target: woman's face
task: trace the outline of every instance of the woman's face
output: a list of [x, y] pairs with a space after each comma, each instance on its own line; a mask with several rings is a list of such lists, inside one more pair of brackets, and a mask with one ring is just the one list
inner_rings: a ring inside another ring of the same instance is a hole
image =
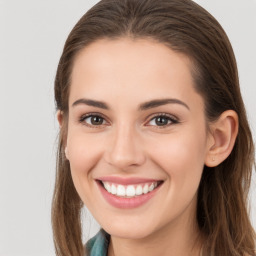
[[76, 58], [73, 68], [69, 101], [69, 113], [66, 155], [70, 162], [72, 177], [78, 193], [85, 204], [102, 227], [112, 235], [128, 238], [143, 238], [162, 230], [167, 230], [176, 226], [181, 227], [195, 221], [198, 188], [208, 149], [208, 138], [206, 130], [206, 122], [204, 114], [204, 105], [202, 97], [195, 91], [190, 69], [190, 61], [186, 56], [176, 53], [162, 44], [148, 40], [133, 40], [124, 38], [113, 40], [100, 40], [83, 49]]

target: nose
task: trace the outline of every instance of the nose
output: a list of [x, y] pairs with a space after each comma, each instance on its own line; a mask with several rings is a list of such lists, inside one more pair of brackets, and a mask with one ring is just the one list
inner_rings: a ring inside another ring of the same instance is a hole
[[142, 143], [139, 139], [139, 135], [135, 130], [130, 127], [124, 125], [113, 131], [113, 136], [111, 136], [110, 143], [106, 146], [107, 148], [105, 156], [106, 161], [111, 165], [115, 167], [124, 171], [129, 169], [130, 167], [139, 166], [145, 162], [146, 158]]

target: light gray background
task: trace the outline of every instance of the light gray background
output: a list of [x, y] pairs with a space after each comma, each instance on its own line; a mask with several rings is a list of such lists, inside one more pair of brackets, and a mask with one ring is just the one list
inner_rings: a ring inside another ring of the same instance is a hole
[[[71, 29], [85, 11], [97, 2], [96, 0], [40, 0], [0, 0], [0, 142], [0, 256], [49, 256], [54, 254], [50, 221], [50, 208], [54, 182], [55, 164], [56, 138], [58, 127], [55, 117], [53, 90], [54, 77], [58, 61], [66, 38]], [[233, 45], [237, 60], [239, 69], [242, 92], [255, 139], [256, 129], [255, 103], [256, 97], [256, 0], [198, 0], [198, 2], [215, 16], [225, 29]], [[255, 174], [251, 193], [252, 201], [252, 219], [254, 227], [256, 227], [256, 197]], [[96, 232], [97, 226], [93, 220], [91, 224], [91, 235]]]

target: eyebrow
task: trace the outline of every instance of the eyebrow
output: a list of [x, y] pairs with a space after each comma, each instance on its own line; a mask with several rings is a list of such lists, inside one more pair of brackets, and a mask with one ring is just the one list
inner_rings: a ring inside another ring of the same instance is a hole
[[180, 100], [172, 98], [168, 99], [159, 99], [153, 100], [140, 104], [139, 109], [141, 111], [153, 108], [164, 105], [169, 104], [179, 104], [185, 107], [189, 110], [190, 110], [189, 106], [185, 103]]
[[[185, 107], [189, 110], [190, 110], [189, 106], [181, 100], [173, 98], [169, 98], [171, 99], [157, 99], [153, 100], [140, 104], [138, 110], [143, 111], [160, 106], [168, 104], [179, 104]], [[99, 108], [107, 110], [111, 109], [110, 108], [105, 102], [82, 98], [75, 101], [72, 105], [72, 107], [82, 104]]]
[[80, 99], [76, 101], [72, 104], [72, 107], [82, 104], [85, 104], [86, 105], [95, 107], [103, 109], [108, 109], [106, 110], [110, 109], [106, 103], [99, 101], [89, 99], [85, 99], [83, 98], [81, 99]]

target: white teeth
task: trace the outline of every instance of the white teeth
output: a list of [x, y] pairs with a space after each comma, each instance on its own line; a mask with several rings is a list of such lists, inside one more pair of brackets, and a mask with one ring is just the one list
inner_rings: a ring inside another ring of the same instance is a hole
[[106, 190], [110, 193], [111, 193], [111, 187], [109, 183], [104, 183], [104, 186]]
[[126, 190], [126, 196], [131, 197], [135, 196], [136, 192], [135, 191], [135, 187], [131, 185], [129, 185]]
[[104, 181], [103, 183], [105, 190], [112, 194], [121, 197], [129, 197], [129, 198], [142, 195], [142, 194], [146, 194], [154, 190], [157, 186], [157, 182], [149, 183], [143, 185], [143, 184], [130, 185], [126, 186], [118, 184], [107, 182]]
[[149, 186], [148, 190], [151, 192], [155, 187], [153, 183]]
[[117, 195], [120, 196], [125, 196], [126, 194], [125, 187], [122, 185], [118, 185], [117, 188]]
[[147, 183], [143, 188], [143, 193], [145, 194], [149, 192], [149, 187]]
[[111, 185], [111, 189], [110, 193], [115, 195], [116, 193], [117, 195], [117, 190], [115, 185], [113, 184]]
[[140, 185], [139, 184], [136, 188], [136, 195], [141, 195], [143, 192], [142, 186]]

